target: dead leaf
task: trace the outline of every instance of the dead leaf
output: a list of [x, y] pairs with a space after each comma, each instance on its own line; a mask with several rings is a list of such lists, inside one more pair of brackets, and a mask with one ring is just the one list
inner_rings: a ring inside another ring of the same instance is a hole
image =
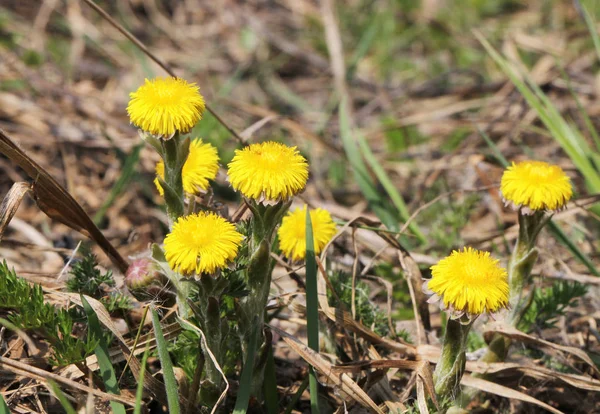
[[0, 242], [1, 242], [5, 230], [17, 211], [20, 205], [22, 200], [31, 189], [31, 186], [25, 182], [15, 182], [12, 186], [0, 205]]
[[11, 140], [4, 132], [0, 129], [0, 152], [6, 156], [24, 170], [33, 181], [31, 188], [34, 200], [43, 212], [49, 217], [62, 223], [95, 241], [107, 255], [115, 266], [124, 274], [129, 264], [106, 238], [77, 201], [43, 168], [32, 159]]
[[466, 373], [461, 380], [462, 385], [474, 388], [486, 392], [490, 393], [510, 399], [514, 399], [529, 403], [536, 405], [556, 414], [565, 414], [560, 411], [541, 401], [530, 396], [515, 390], [480, 378], [476, 378]]
[[547, 348], [560, 351], [575, 356], [589, 365], [596, 375], [600, 377], [600, 372], [588, 354], [584, 351], [578, 348], [560, 345], [526, 334], [501, 322], [499, 322], [492, 325], [484, 334], [484, 335], [490, 332], [495, 332], [516, 340], [536, 345], [542, 348]]
[[321, 355], [309, 348], [297, 339], [286, 332], [273, 326], [268, 326], [279, 335], [280, 335], [285, 342], [307, 362], [316, 369], [323, 375], [328, 378], [328, 381], [335, 386], [340, 388], [342, 392], [363, 406], [370, 409], [374, 412], [380, 414], [385, 414], [381, 410], [372, 400], [349, 376], [344, 373], [335, 373], [333, 365], [324, 359]]

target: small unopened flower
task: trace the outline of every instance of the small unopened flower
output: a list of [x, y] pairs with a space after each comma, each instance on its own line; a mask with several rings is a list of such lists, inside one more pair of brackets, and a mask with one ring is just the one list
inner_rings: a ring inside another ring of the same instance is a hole
[[187, 133], [202, 117], [205, 107], [204, 99], [195, 83], [189, 83], [182, 79], [169, 77], [150, 80], [146, 79], [144, 84], [136, 91], [130, 94], [130, 99], [127, 109], [131, 123], [145, 131], [169, 139], [177, 130], [181, 133]]
[[[278, 231], [279, 241], [279, 245], [284, 255], [294, 261], [304, 259], [306, 255], [306, 213], [307, 205], [292, 212], [282, 219], [282, 224]], [[329, 212], [322, 209], [318, 208], [310, 211], [311, 222], [313, 230], [313, 235], [315, 254], [320, 254], [322, 250], [336, 233], [336, 226]]]
[[202, 212], [181, 217], [174, 223], [172, 230], [165, 239], [164, 244], [165, 256], [171, 268], [184, 275], [189, 275], [195, 272], [198, 276], [204, 273], [209, 274], [226, 267], [236, 256], [243, 236], [237, 232], [234, 225], [216, 214], [211, 212]]
[[131, 293], [140, 301], [156, 301], [163, 304], [172, 303], [174, 299], [167, 277], [163, 272], [159, 264], [150, 257], [141, 257], [133, 261], [126, 272], [125, 277], [125, 283]]
[[[191, 194], [196, 194], [200, 190], [206, 190], [209, 186], [209, 180], [214, 180], [217, 174], [219, 167], [218, 163], [219, 159], [217, 149], [209, 143], [205, 143], [200, 139], [196, 139], [191, 141], [189, 149], [189, 155], [183, 167], [182, 172], [183, 188], [186, 193]], [[164, 195], [164, 191], [158, 179], [158, 177], [164, 180], [164, 163], [161, 159], [156, 166], [156, 171], [157, 177], [154, 182], [161, 196]]]
[[499, 265], [499, 261], [491, 257], [489, 252], [479, 251], [468, 247], [460, 251], [453, 251], [451, 255], [441, 260], [435, 265], [431, 267], [432, 278], [426, 282], [424, 287], [431, 294], [430, 303], [440, 301], [443, 309], [447, 309], [454, 320], [465, 315], [470, 319], [486, 312], [493, 313], [507, 307], [509, 299], [509, 288], [506, 270]]
[[131, 263], [125, 274], [125, 283], [129, 289], [139, 289], [150, 285], [161, 278], [160, 267], [150, 258], [145, 257], [136, 259]]
[[288, 199], [302, 191], [305, 187], [308, 177], [308, 164], [306, 160], [298, 151], [296, 147], [290, 147], [280, 143], [272, 142], [264, 142], [252, 144], [240, 150], [236, 150], [234, 158], [228, 165], [229, 180], [235, 190], [239, 191], [246, 197], [261, 202], [265, 201], [274, 202]]
[[563, 170], [558, 166], [539, 161], [526, 161], [518, 163], [514, 163], [505, 170], [502, 176], [500, 190], [506, 204], [520, 210], [525, 214], [530, 214], [536, 211], [558, 211], [564, 208], [573, 194], [572, 186], [569, 178]]

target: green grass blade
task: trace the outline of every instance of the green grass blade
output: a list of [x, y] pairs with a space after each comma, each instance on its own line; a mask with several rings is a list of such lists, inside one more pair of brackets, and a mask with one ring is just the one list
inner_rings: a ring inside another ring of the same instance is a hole
[[571, 79], [562, 67], [561, 68], [557, 63], [557, 67], [561, 70], [560, 71], [567, 84], [568, 89], [571, 95], [575, 101], [579, 111], [583, 118], [584, 123], [594, 142], [596, 147], [596, 151], [600, 151], [600, 137], [590, 118], [588, 113], [582, 103], [572, 86]]
[[258, 339], [258, 333], [262, 325], [257, 318], [254, 319], [252, 332], [250, 338], [247, 358], [244, 364], [240, 380], [240, 385], [233, 413], [236, 414], [246, 414], [251, 394], [252, 381], [256, 351]]
[[0, 414], [10, 414], [10, 412], [9, 408], [6, 403], [1, 393], [0, 395]]
[[572, 125], [563, 118], [552, 102], [536, 84], [523, 75], [526, 80], [522, 80], [515, 68], [491, 46], [487, 40], [476, 32], [476, 36], [488, 53], [508, 77], [515, 86], [521, 93], [527, 102], [536, 112], [539, 118], [550, 132], [554, 140], [558, 142], [584, 177], [589, 188], [593, 192], [600, 192], [600, 174], [594, 167], [589, 157], [591, 150], [584, 136]]
[[292, 399], [289, 404], [284, 413], [285, 414], [291, 414], [292, 411], [296, 405], [302, 395], [308, 386], [309, 382], [308, 378], [305, 378], [297, 391], [292, 398]]
[[[89, 328], [91, 331], [99, 340], [98, 344], [94, 350], [100, 370], [101, 376], [104, 382], [107, 391], [116, 395], [120, 395], [120, 390], [118, 386], [118, 383], [108, 351], [108, 344], [106, 343], [105, 336], [97, 315], [89, 303], [83, 295], [81, 295], [81, 299], [83, 307], [88, 319]], [[115, 401], [111, 401], [110, 404], [114, 414], [125, 414], [126, 412], [125, 407], [120, 403]]]
[[[376, 158], [368, 144], [362, 135], [357, 134], [357, 140], [360, 148], [365, 159], [387, 193], [392, 201], [398, 212], [400, 217], [403, 221], [407, 221], [410, 217], [410, 213], [404, 200], [379, 162]], [[425, 236], [414, 222], [409, 224], [409, 229], [418, 237], [421, 242], [425, 243], [427, 240]]]
[[[319, 326], [317, 276], [317, 267], [314, 246], [314, 242], [313, 229], [309, 210], [307, 207], [306, 212], [306, 310], [308, 342], [309, 347], [316, 352], [319, 352]], [[309, 367], [310, 383], [311, 412], [315, 414], [319, 414], [318, 393], [318, 384], [314, 367]]]
[[398, 231], [399, 227], [398, 218], [392, 213], [376, 187], [363, 160], [359, 149], [354, 139], [348, 118], [347, 103], [343, 99], [340, 104], [339, 113], [340, 133], [345, 152], [352, 169], [354, 177], [361, 191], [367, 200], [369, 205], [384, 225], [392, 230]]
[[130, 154], [126, 159], [121, 170], [121, 174], [115, 184], [113, 185], [109, 194], [105, 201], [95, 214], [93, 218], [94, 223], [97, 225], [102, 221], [107, 211], [117, 198], [128, 185], [135, 173], [135, 169], [139, 162], [140, 154], [141, 150], [144, 146], [144, 141], [134, 147]]
[[350, 80], [353, 78], [360, 62], [369, 51], [376, 39], [380, 26], [379, 15], [374, 15], [371, 22], [366, 30], [365, 30], [356, 46], [354, 52], [349, 60], [346, 79]]
[[582, 14], [593, 41], [597, 57], [600, 61], [600, 37], [596, 29], [596, 25], [592, 16], [585, 5], [580, 2], [580, 9]]
[[497, 146], [485, 132], [479, 128], [478, 127], [478, 131], [483, 138], [491, 149], [495, 157], [505, 168], [509, 166], [510, 164], [509, 162], [504, 156]]
[[[77, 412], [71, 404], [66, 396], [59, 387], [53, 380], [49, 380], [48, 383], [53, 392], [58, 399], [66, 414], [77, 414]], [[0, 413], [2, 412], [0, 408]]]
[[590, 272], [596, 276], [600, 276], [600, 273], [597, 269], [593, 262], [588, 258], [586, 254], [581, 251], [578, 247], [563, 231], [555, 222], [551, 221], [547, 224], [549, 224], [549, 228], [551, 232], [557, 240], [566, 246], [580, 262], [586, 266]]
[[279, 414], [279, 402], [278, 398], [276, 378], [274, 358], [273, 347], [270, 343], [266, 345], [269, 346], [265, 370], [265, 380], [264, 384], [265, 400], [266, 409], [268, 414]]
[[146, 368], [147, 361], [149, 354], [149, 343], [148, 343], [144, 352], [142, 360], [141, 367], [138, 380], [138, 384], [136, 392], [136, 401], [134, 410], [134, 414], [141, 414], [142, 402], [144, 386], [144, 379]]
[[162, 369], [167, 397], [167, 402], [170, 414], [179, 414], [180, 410], [178, 390], [178, 386], [176, 381], [172, 362], [168, 350], [168, 345], [164, 337], [159, 317], [155, 309], [151, 308], [152, 320], [155, 333], [157, 348]]
[[272, 71], [271, 73], [260, 75], [266, 77], [265, 81], [272, 92], [274, 94], [280, 98], [283, 103], [287, 104], [301, 112], [309, 112], [313, 110], [312, 106], [299, 95], [295, 93], [280, 79]]

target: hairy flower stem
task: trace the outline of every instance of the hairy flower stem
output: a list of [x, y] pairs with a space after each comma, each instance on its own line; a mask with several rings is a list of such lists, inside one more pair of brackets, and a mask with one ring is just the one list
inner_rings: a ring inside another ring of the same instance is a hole
[[222, 364], [223, 329], [221, 317], [219, 300], [215, 297], [203, 292], [201, 287], [200, 292], [201, 299], [200, 308], [200, 313], [198, 321], [202, 329], [206, 336], [206, 344], [209, 349], [202, 346], [201, 351], [204, 355], [205, 359], [205, 364], [206, 380], [202, 385], [200, 392], [200, 399], [206, 402], [215, 403], [222, 391], [223, 387], [223, 379], [221, 374], [210, 357], [209, 350], [220, 365]]
[[162, 150], [161, 155], [163, 159], [165, 168], [164, 173], [164, 182], [167, 187], [161, 185], [163, 188], [170, 229], [177, 219], [184, 215], [184, 196], [182, 170], [189, 154], [189, 148], [190, 142], [189, 138], [182, 139], [177, 132], [171, 139], [165, 140], [161, 140]]
[[[535, 242], [541, 230], [551, 217], [542, 212], [536, 212], [532, 215], [525, 215], [520, 210], [518, 214], [519, 224], [519, 234], [508, 265], [508, 274], [510, 290], [510, 312], [506, 320], [510, 325], [516, 327], [527, 310], [531, 302], [524, 294], [525, 290], [531, 283], [531, 272], [538, 256]], [[480, 360], [488, 363], [501, 362], [505, 360], [512, 341], [508, 338], [497, 333], [492, 339], [486, 352]]]
[[[169, 224], [169, 228], [172, 229], [174, 224], [178, 218], [184, 215], [184, 196], [182, 172], [185, 163], [189, 154], [189, 148], [190, 142], [189, 138], [182, 138], [177, 131], [171, 139], [160, 139], [148, 134], [144, 135], [144, 140], [154, 148], [161, 156], [164, 162], [164, 180], [158, 177], [160, 183], [164, 191], [164, 196]], [[189, 306], [187, 301], [191, 291], [190, 285], [184, 281], [181, 275], [175, 272], [168, 272], [167, 274], [176, 291], [176, 299], [180, 317], [187, 319], [191, 314]]]
[[465, 370], [466, 358], [465, 353], [468, 334], [472, 325], [473, 321], [470, 321], [464, 324], [457, 320], [448, 319], [444, 339], [441, 356], [434, 373], [434, 378], [435, 391], [439, 400], [445, 400], [455, 399], [460, 390], [460, 382]]
[[178, 273], [174, 272], [169, 272], [168, 275], [170, 281], [174, 287], [176, 291], [176, 300], [178, 312], [179, 317], [183, 319], [188, 319], [192, 313], [188, 303], [188, 299], [192, 291], [192, 287], [190, 282], [186, 280], [183, 276]]
[[[246, 273], [246, 281], [251, 292], [237, 303], [237, 309], [240, 335], [244, 357], [244, 363], [246, 363], [247, 357], [252, 352], [249, 348], [254, 330], [258, 329], [258, 348], [260, 349], [264, 341], [262, 330], [266, 315], [266, 307], [270, 290], [273, 261], [270, 256], [272, 244], [276, 229], [283, 216], [289, 208], [291, 202], [280, 202], [274, 205], [265, 205], [248, 200], [248, 205], [253, 214], [252, 229], [252, 234], [249, 240], [249, 250], [250, 258]], [[264, 363], [257, 363], [254, 370], [253, 389], [254, 395], [259, 395], [261, 391], [264, 368]], [[257, 316], [260, 322], [257, 327], [253, 322]]]

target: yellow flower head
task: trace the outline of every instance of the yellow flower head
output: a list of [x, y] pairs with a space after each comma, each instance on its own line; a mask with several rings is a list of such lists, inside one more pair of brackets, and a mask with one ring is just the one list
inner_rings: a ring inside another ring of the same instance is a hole
[[508, 306], [509, 295], [509, 289], [506, 270], [499, 266], [499, 261], [491, 257], [489, 252], [479, 251], [469, 247], [459, 251], [453, 251], [450, 255], [431, 267], [432, 277], [427, 283], [425, 287], [432, 296], [429, 300], [430, 303], [440, 301], [443, 309], [449, 308], [452, 319], [459, 318], [465, 314], [470, 317], [474, 317], [485, 312], [493, 313]]
[[[279, 242], [280, 247], [285, 256], [294, 261], [304, 259], [306, 255], [306, 211], [307, 205], [302, 208], [294, 211], [283, 218], [281, 227], [278, 229]], [[310, 211], [311, 222], [313, 229], [313, 235], [315, 254], [320, 254], [322, 250], [336, 233], [336, 226], [329, 212], [322, 209], [318, 208]]]
[[185, 275], [193, 273], [200, 275], [204, 273], [212, 273], [219, 269], [223, 268], [236, 257], [243, 236], [237, 232], [234, 225], [223, 218], [211, 212], [201, 212], [196, 214], [180, 217], [175, 223], [172, 230], [167, 236], [164, 241], [165, 256], [171, 268]]
[[[201, 139], [196, 139], [191, 141], [189, 150], [189, 154], [182, 171], [183, 187], [184, 191], [189, 194], [195, 194], [200, 190], [206, 190], [209, 186], [209, 180], [214, 180], [217, 174], [219, 168], [218, 163], [219, 159], [217, 149], [208, 143], [203, 143]], [[156, 171], [157, 177], [154, 182], [161, 196], [164, 195], [164, 191], [158, 179], [158, 177], [164, 180], [164, 163], [161, 159], [156, 166]]]
[[234, 189], [240, 191], [244, 196], [261, 202], [266, 200], [275, 202], [287, 199], [304, 190], [308, 177], [308, 164], [306, 160], [298, 151], [296, 147], [289, 147], [283, 144], [274, 142], [265, 142], [252, 144], [240, 150], [236, 150], [234, 158], [228, 165], [229, 179]]
[[569, 178], [562, 169], [558, 166], [539, 161], [526, 161], [518, 163], [514, 163], [505, 170], [502, 176], [500, 190], [507, 205], [511, 205], [515, 208], [520, 208], [526, 214], [541, 210], [558, 211], [565, 207], [573, 192]]
[[146, 79], [144, 84], [136, 91], [130, 94], [130, 100], [127, 109], [131, 123], [152, 134], [162, 136], [168, 139], [177, 131], [181, 133], [187, 133], [202, 117], [205, 107], [205, 102], [195, 83], [190, 83], [178, 78], [169, 77], [150, 80]]

